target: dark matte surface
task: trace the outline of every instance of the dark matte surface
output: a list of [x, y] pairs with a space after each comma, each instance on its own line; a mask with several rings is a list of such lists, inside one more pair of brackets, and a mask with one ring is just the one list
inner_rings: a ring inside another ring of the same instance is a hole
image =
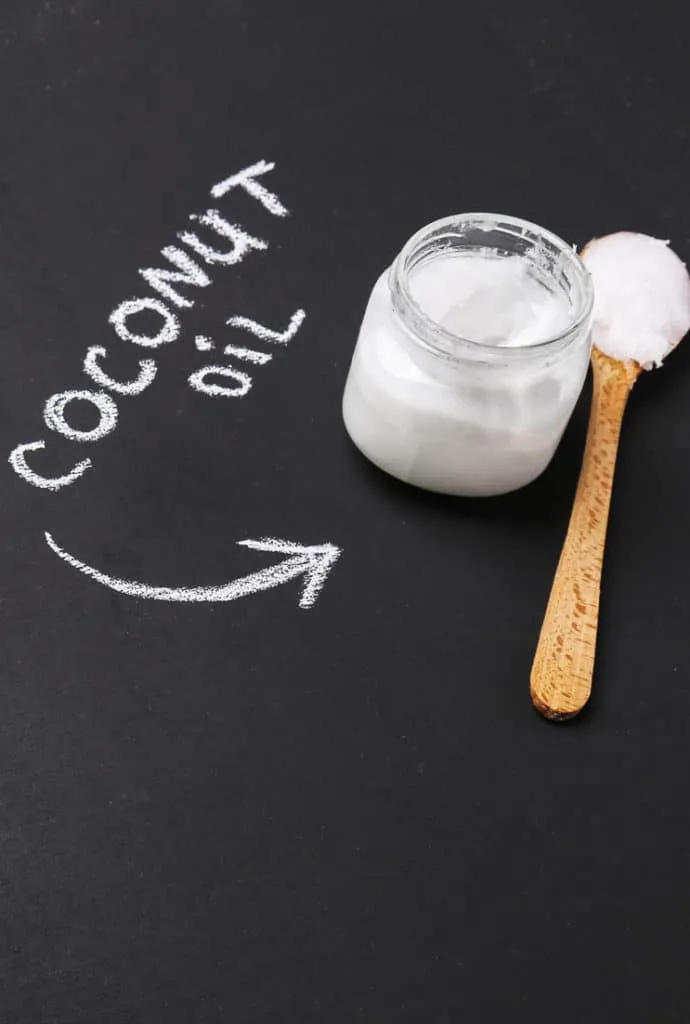
[[[233, 1022], [528, 1022], [657, 1024], [690, 1019], [688, 757], [690, 706], [686, 585], [688, 560], [690, 347], [640, 382], [629, 410], [613, 505], [595, 701], [581, 721], [555, 728], [533, 715], [527, 692], [529, 666], [576, 478], [586, 413], [584, 401], [553, 465], [536, 485], [510, 498], [480, 503], [435, 499], [391, 482], [357, 457], [341, 428], [339, 401], [363, 306], [375, 278], [414, 229], [439, 216], [467, 209], [493, 209], [536, 220], [576, 243], [623, 226], [671, 238], [684, 260], [690, 256], [690, 100], [675, 4], [652, 4], [620, 24], [593, 2], [485, 4], [328, 1], [4, 0], [0, 15], [0, 308], [3, 448], [45, 436], [42, 405], [51, 393], [84, 385], [80, 363], [89, 344], [109, 345], [113, 369], [125, 374], [144, 353], [116, 344], [106, 318], [119, 301], [147, 290], [137, 274], [207, 200], [212, 183], [262, 158], [278, 165], [266, 181], [292, 211], [289, 221], [272, 218], [247, 196], [224, 200], [223, 211], [268, 240], [272, 249], [222, 271], [185, 319], [181, 340], [160, 353], [158, 380], [142, 397], [121, 400], [118, 429], [95, 446], [53, 441], [43, 466], [65, 467], [89, 448], [95, 466], [80, 482], [56, 494], [32, 489], [5, 466], [1, 507], [0, 897], [2, 1022]], [[295, 583], [224, 606], [161, 605], [118, 596], [73, 571], [45, 547], [43, 530], [85, 560], [118, 575], [171, 584], [219, 583], [271, 563], [270, 556], [236, 547], [236, 540], [265, 535], [339, 544], [344, 551], [314, 609], [299, 611]], [[201, 398], [185, 382], [205, 361], [193, 348], [194, 333], [222, 334], [222, 320], [235, 313], [281, 324], [298, 305], [309, 315], [298, 337], [257, 373], [254, 390], [243, 400]]]

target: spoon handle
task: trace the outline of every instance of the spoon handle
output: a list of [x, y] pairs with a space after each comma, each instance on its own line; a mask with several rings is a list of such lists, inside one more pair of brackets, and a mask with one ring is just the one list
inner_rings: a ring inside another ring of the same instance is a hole
[[590, 696], [595, 656], [602, 566], [615, 466], [622, 421], [629, 393], [641, 370], [638, 364], [615, 361], [594, 348], [592, 353], [593, 395], [584, 456], [568, 529], [553, 583], [531, 672], [531, 693], [533, 704], [542, 715], [553, 720], [565, 720], [575, 715], [583, 708]]

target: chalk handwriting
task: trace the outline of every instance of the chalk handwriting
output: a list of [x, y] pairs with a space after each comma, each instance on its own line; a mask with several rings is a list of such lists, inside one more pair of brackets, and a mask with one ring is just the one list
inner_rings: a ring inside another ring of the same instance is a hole
[[[196, 371], [189, 376], [188, 382], [194, 391], [210, 397], [244, 397], [253, 387], [253, 379], [249, 374], [234, 367], [221, 364], [213, 364]], [[225, 322], [232, 327], [247, 331], [262, 340], [273, 343], [286, 344], [295, 336], [306, 316], [305, 311], [299, 308], [291, 317], [287, 328], [281, 332], [274, 331], [250, 319], [234, 315]], [[274, 358], [272, 354], [228, 343], [223, 349], [224, 355], [255, 365], [264, 365]], [[203, 336], [196, 336], [195, 345], [198, 351], [207, 352], [216, 348], [213, 340]], [[233, 386], [224, 385], [207, 380], [214, 377], [221, 377], [235, 381]]]
[[31, 469], [26, 460], [26, 453], [41, 450], [47, 447], [44, 440], [17, 445], [9, 457], [9, 461], [15, 472], [29, 483], [38, 488], [57, 491], [79, 479], [92, 464], [89, 457], [77, 463], [67, 474], [51, 477], [36, 473]]
[[287, 328], [282, 332], [274, 331], [250, 319], [239, 316], [234, 316], [228, 319], [227, 323], [231, 326], [247, 330], [261, 340], [275, 343], [286, 344], [294, 337], [302, 324], [306, 315], [304, 310], [298, 309], [292, 316]]
[[117, 381], [104, 372], [98, 363], [98, 358], [103, 358], [107, 356], [106, 349], [100, 346], [92, 346], [88, 349], [83, 366], [84, 372], [88, 374], [97, 384], [115, 393], [125, 395], [138, 395], [152, 383], [157, 371], [156, 363], [151, 359], [144, 359], [139, 362], [140, 372], [134, 380], [127, 382]]
[[[187, 380], [193, 390], [211, 397], [243, 397], [251, 390], [253, 383], [251, 376], [247, 373], [222, 364], [210, 365], [192, 373]], [[207, 381], [207, 377], [215, 376], [223, 377], [235, 381], [235, 386], [227, 386]]]
[[58, 545], [50, 534], [46, 532], [45, 538], [48, 545], [62, 560], [91, 579], [112, 590], [130, 597], [170, 602], [194, 603], [205, 602], [228, 602], [281, 585], [300, 576], [304, 577], [299, 605], [303, 609], [309, 609], [314, 605], [333, 567], [341, 554], [341, 549], [329, 543], [313, 546], [305, 546], [289, 541], [272, 538], [238, 541], [239, 545], [258, 551], [273, 552], [287, 556], [282, 562], [221, 585], [188, 587], [157, 586], [113, 577], [94, 568], [73, 556]]
[[[67, 391], [55, 394], [46, 402], [44, 409], [44, 420], [47, 426], [70, 440], [83, 441], [96, 441], [110, 433], [117, 425], [118, 414], [116, 402], [103, 391], [98, 392], [84, 391]], [[99, 423], [89, 430], [81, 430], [69, 425], [66, 418], [66, 409], [74, 401], [90, 402], [99, 412]]]
[[224, 347], [223, 351], [226, 356], [229, 356], [258, 365], [264, 365], [273, 358], [272, 354], [262, 352], [230, 344]]
[[268, 243], [246, 233], [240, 228], [224, 219], [217, 210], [209, 209], [202, 215], [191, 214], [190, 219], [196, 220], [201, 224], [215, 230], [217, 234], [231, 242], [231, 248], [224, 250], [217, 249], [203, 242], [196, 233], [184, 232], [179, 234], [180, 239], [197, 253], [203, 257], [208, 264], [234, 265], [241, 262], [248, 252], [254, 249], [260, 251], [268, 249]]
[[177, 289], [173, 288], [170, 282], [191, 285], [198, 287], [206, 287], [211, 284], [211, 279], [195, 260], [178, 247], [174, 246], [166, 246], [161, 251], [162, 255], [178, 268], [176, 272], [162, 268], [147, 268], [139, 270], [140, 274], [152, 288], [181, 308], [190, 308], [194, 304], [193, 300], [184, 297]]
[[[118, 341], [154, 350], [178, 341], [182, 328], [179, 312], [195, 306], [194, 290], [208, 287], [213, 282], [205, 267], [237, 265], [251, 253], [265, 251], [269, 244], [226, 219], [217, 209], [208, 209], [203, 213], [189, 216], [203, 234], [182, 230], [176, 236], [197, 258], [175, 244], [160, 250], [167, 266], [141, 268], [138, 273], [154, 294], [129, 298], [119, 303], [107, 319]], [[129, 597], [172, 602], [229, 602], [303, 577], [299, 607], [306, 610], [314, 605], [342, 550], [330, 543], [309, 546], [274, 538], [238, 541], [243, 547], [284, 556], [278, 563], [223, 584], [204, 586], [159, 586], [111, 576], [83, 562], [59, 546], [46, 531], [45, 542], [60, 559], [95, 582]], [[77, 388], [52, 394], [44, 404], [43, 417], [46, 427], [75, 443], [96, 442], [117, 428], [119, 410], [113, 395], [129, 398], [143, 393], [155, 380], [158, 368], [155, 358], [138, 359], [136, 376], [120, 381], [106, 372], [108, 350], [99, 344], [88, 347], [82, 366], [83, 372], [100, 390]], [[275, 354], [234, 342], [223, 345], [223, 355], [233, 363], [204, 366], [188, 378], [191, 388], [207, 396], [244, 397], [253, 387], [253, 377], [234, 363], [249, 367], [264, 366]], [[32, 486], [56, 492], [76, 482], [93, 465], [90, 458], [79, 460], [66, 472], [49, 477], [31, 466], [26, 457], [45, 450], [46, 442], [41, 439], [17, 445], [7, 459], [16, 473]], [[285, 217], [289, 212], [278, 197], [257, 180], [274, 169], [274, 164], [262, 160], [212, 186], [211, 195], [217, 200], [239, 187], [275, 217]], [[225, 321], [231, 329], [249, 334], [268, 345], [286, 345], [295, 337], [306, 317], [304, 309], [296, 309], [284, 330], [275, 330], [239, 314]], [[88, 430], [74, 426], [67, 416], [74, 402], [89, 403], [98, 415], [98, 422]], [[199, 334], [193, 341], [200, 354], [214, 351], [214, 340]], [[210, 231], [223, 241], [222, 247], [208, 242]]]
[[[167, 245], [160, 251], [168, 266], [142, 268], [138, 273], [154, 294], [130, 297], [118, 304], [107, 319], [118, 341], [156, 350], [177, 341], [183, 328], [178, 311], [190, 309], [196, 303], [195, 292], [213, 283], [208, 268], [237, 265], [252, 253], [268, 250], [268, 242], [247, 232], [240, 226], [226, 219], [219, 210], [212, 208], [189, 216], [196, 229], [177, 232], [177, 238], [194, 256], [178, 245]], [[94, 391], [77, 388], [52, 395], [44, 405], [44, 421], [47, 427], [76, 443], [96, 443], [115, 429], [118, 421], [118, 406], [112, 395], [126, 398], [141, 394], [152, 384], [158, 371], [155, 359], [141, 360], [137, 377], [129, 381], [116, 381], [101, 368], [109, 353], [104, 346], [90, 346], [81, 366], [85, 375], [103, 390]], [[280, 199], [259, 180], [274, 170], [274, 163], [261, 160], [220, 181], [211, 188], [210, 195], [217, 200], [239, 189], [255, 200], [272, 216], [284, 218], [289, 212]], [[17, 445], [7, 458], [15, 472], [32, 486], [57, 491], [76, 482], [93, 465], [90, 458], [78, 460], [66, 472], [53, 476], [43, 474], [27, 460], [46, 448], [46, 440], [41, 439]], [[252, 387], [251, 377], [242, 371], [225, 366], [213, 372], [234, 382], [232, 388], [205, 382], [212, 368], [200, 371], [197, 380], [203, 393], [242, 396]], [[97, 426], [89, 430], [77, 429], [67, 419], [70, 403], [78, 400], [90, 402], [100, 415]], [[294, 316], [286, 332], [254, 333], [266, 341], [287, 341], [290, 330], [297, 331], [301, 320], [293, 327]], [[234, 325], [251, 330], [255, 322], [235, 318]], [[239, 355], [240, 346], [229, 356], [251, 362], [250, 357]]]
[[269, 191], [255, 179], [273, 170], [275, 165], [262, 160], [257, 163], [229, 177], [213, 186], [210, 194], [216, 199], [223, 196], [234, 187], [242, 187], [251, 196], [261, 202], [267, 211], [276, 216], [283, 217], [287, 216], [289, 211], [284, 207], [277, 196]]

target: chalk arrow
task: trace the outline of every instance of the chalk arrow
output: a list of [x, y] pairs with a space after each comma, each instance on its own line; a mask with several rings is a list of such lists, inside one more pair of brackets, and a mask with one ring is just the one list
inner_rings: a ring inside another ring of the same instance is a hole
[[238, 541], [240, 545], [256, 550], [279, 553], [289, 556], [277, 564], [222, 585], [189, 587], [163, 587], [112, 577], [84, 563], [60, 547], [47, 531], [44, 538], [50, 548], [64, 561], [90, 578], [115, 591], [133, 597], [172, 602], [227, 602], [278, 586], [300, 576], [304, 577], [299, 607], [305, 609], [313, 606], [330, 572], [341, 553], [341, 549], [331, 544], [306, 546], [283, 540], [270, 538]]

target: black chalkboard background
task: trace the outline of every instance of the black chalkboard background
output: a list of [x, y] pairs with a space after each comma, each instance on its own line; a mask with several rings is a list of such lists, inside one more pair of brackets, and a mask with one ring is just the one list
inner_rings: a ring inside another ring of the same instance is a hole
[[[538, 483], [514, 496], [482, 502], [439, 499], [392, 482], [357, 456], [341, 425], [340, 398], [365, 301], [376, 277], [411, 233], [429, 220], [462, 210], [495, 210], [537, 220], [575, 243], [623, 227], [671, 238], [682, 258], [690, 258], [690, 96], [673, 4], [650, 4], [619, 23], [595, 2], [552, 4], [242, 0], [3, 0], [0, 16], [0, 256], [1, 428], [4, 449], [43, 438], [48, 447], [31, 458], [41, 472], [62, 472], [88, 454], [94, 467], [59, 493], [32, 488], [5, 465], [2, 492], [0, 751], [0, 1019], [4, 1022], [372, 1022], [666, 1022], [690, 1018], [688, 760], [687, 523], [690, 512], [690, 346], [640, 382], [629, 407], [612, 511], [595, 699], [580, 721], [549, 726], [532, 712], [527, 689], [530, 663], [573, 492], [587, 411], [586, 394], [552, 467]], [[118, 302], [149, 292], [137, 269], [161, 264], [160, 250], [210, 204], [270, 244], [235, 267], [215, 268], [175, 343], [152, 352], [119, 343], [107, 321]], [[315, 607], [299, 609], [299, 580], [228, 604], [165, 604], [116, 594], [62, 562], [45, 544], [44, 530], [73, 555], [115, 576], [174, 586], [220, 584], [275, 563], [277, 556], [236, 546], [238, 540], [269, 536], [342, 548]], [[42, 423], [43, 404], [53, 393], [90, 386], [80, 367], [89, 345], [108, 347], [108, 371], [124, 379], [147, 354], [160, 364], [154, 384], [139, 397], [118, 398], [119, 426], [97, 444], [66, 442]], [[299, 334], [256, 373], [252, 392], [241, 400], [197, 395], [186, 378], [211, 360], [193, 347], [197, 333], [235, 343], [223, 321], [241, 314], [281, 328], [298, 306], [308, 313]], [[277, 165], [263, 180], [290, 210], [290, 218], [274, 218], [242, 190], [212, 202], [210, 186], [260, 159]]]

